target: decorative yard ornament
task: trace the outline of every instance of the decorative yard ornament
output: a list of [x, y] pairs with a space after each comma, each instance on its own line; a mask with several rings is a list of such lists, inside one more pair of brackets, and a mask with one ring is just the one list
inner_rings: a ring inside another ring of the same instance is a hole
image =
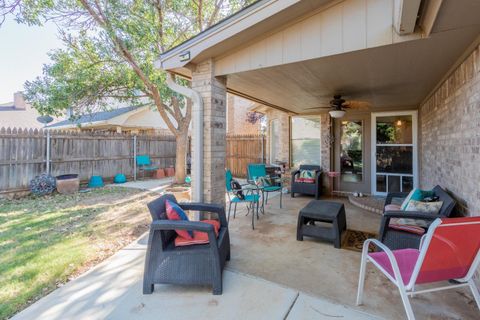
[[55, 190], [56, 186], [56, 181], [54, 177], [45, 173], [40, 174], [30, 181], [30, 190], [34, 195], [38, 195], [40, 196], [52, 193]]

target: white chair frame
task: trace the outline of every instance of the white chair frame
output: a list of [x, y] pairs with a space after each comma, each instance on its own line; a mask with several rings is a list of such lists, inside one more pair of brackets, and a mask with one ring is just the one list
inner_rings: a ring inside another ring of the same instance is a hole
[[[455, 280], [460, 283], [422, 290], [415, 290], [415, 284], [435, 230], [438, 227], [442, 227], [441, 219], [436, 219], [431, 225], [427, 233], [422, 238], [420, 245], [420, 253], [409, 282], [406, 286], [404, 283], [396, 260], [391, 250], [382, 243], [376, 239], [366, 239], [363, 246], [356, 305], [361, 305], [363, 302], [363, 295], [366, 272], [366, 267], [369, 262], [376, 266], [388, 279], [396, 285], [399, 290], [400, 294], [407, 316], [408, 320], [414, 320], [415, 318], [409, 299], [409, 297], [417, 294], [437, 291], [469, 286], [472, 292], [478, 308], [480, 309], [480, 294], [473, 278], [476, 270], [480, 263], [480, 251], [477, 252], [476, 256], [465, 277]], [[393, 270], [394, 278], [373, 259], [368, 254], [368, 248], [371, 243], [382, 249], [386, 253]], [[444, 225], [447, 227], [460, 225], [480, 223], [480, 222], [463, 222], [461, 223]]]

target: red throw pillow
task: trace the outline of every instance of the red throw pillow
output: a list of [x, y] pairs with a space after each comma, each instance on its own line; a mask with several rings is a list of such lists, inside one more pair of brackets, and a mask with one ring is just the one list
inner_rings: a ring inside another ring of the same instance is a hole
[[[166, 213], [168, 220], [176, 221], [175, 220], [189, 221], [188, 217], [182, 209], [175, 203], [168, 200], [166, 200]], [[189, 230], [175, 230], [176, 233], [180, 236], [186, 239], [191, 240], [193, 239], [193, 232]]]
[[419, 235], [423, 235], [425, 233], [425, 229], [422, 228], [422, 227], [411, 225], [395, 224], [391, 224], [390, 222], [389, 227], [390, 228], [397, 230], [403, 231]]
[[[182, 236], [178, 235], [175, 239], [175, 246], [184, 246], [201, 244], [205, 244], [209, 243], [208, 234], [209, 233], [194, 230], [194, 234], [193, 239], [188, 239]], [[215, 220], [203, 220], [200, 222], [202, 222], [214, 225], [214, 230], [217, 237], [218, 237], [219, 229], [220, 229], [220, 225], [219, 221]]]

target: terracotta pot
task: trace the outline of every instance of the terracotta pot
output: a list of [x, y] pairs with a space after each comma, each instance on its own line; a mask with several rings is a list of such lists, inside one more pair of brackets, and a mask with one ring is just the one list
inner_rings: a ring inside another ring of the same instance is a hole
[[170, 177], [175, 175], [175, 169], [172, 167], [167, 168], [165, 169], [165, 173], [167, 177]]
[[61, 175], [56, 177], [56, 183], [57, 191], [62, 194], [72, 194], [76, 192], [78, 192], [80, 185], [80, 181], [77, 174], [68, 174], [64, 175]]
[[161, 168], [155, 171], [154, 178], [161, 179], [159, 178], [163, 178], [167, 175], [165, 175], [165, 170]]
[[187, 201], [187, 202], [191, 200], [190, 189], [189, 187], [184, 187], [179, 186], [175, 187], [170, 187], [165, 190], [166, 193], [169, 193], [174, 195], [178, 202], [182, 202]]

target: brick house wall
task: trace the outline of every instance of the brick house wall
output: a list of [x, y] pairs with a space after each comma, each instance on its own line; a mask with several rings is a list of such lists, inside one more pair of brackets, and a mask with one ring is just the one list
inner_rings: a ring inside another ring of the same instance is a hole
[[478, 46], [442, 84], [432, 96], [419, 107], [420, 123], [420, 188], [428, 189], [438, 184], [447, 189], [458, 201], [458, 211], [464, 215], [480, 215], [480, 46]]
[[257, 103], [248, 100], [231, 94], [227, 94], [227, 134], [229, 135], [260, 134], [260, 122], [253, 124], [247, 122], [247, 114], [250, 109], [258, 105]]

